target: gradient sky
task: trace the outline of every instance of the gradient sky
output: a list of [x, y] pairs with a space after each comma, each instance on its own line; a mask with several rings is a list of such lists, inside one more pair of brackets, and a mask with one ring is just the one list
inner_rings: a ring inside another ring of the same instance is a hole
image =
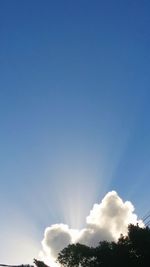
[[[40, 246], [44, 228], [53, 223], [63, 222], [68, 224], [72, 227], [80, 228], [84, 223], [85, 217], [95, 202], [99, 202], [107, 191], [116, 190], [123, 199], [129, 200], [134, 204], [137, 214], [142, 217], [149, 209], [150, 197], [149, 191], [150, 183], [150, 67], [150, 1], [142, 0], [123, 1], [117, 0], [72, 1], [66, 0], [45, 1], [35, 0], [0, 0], [0, 7], [0, 210], [1, 214], [0, 225], [1, 242], [0, 247], [0, 260], [13, 263], [15, 254], [19, 263], [31, 261], [29, 255], [16, 254], [21, 243], [33, 243], [31, 257], [35, 255]], [[14, 237], [18, 240], [15, 249], [13, 241]]]

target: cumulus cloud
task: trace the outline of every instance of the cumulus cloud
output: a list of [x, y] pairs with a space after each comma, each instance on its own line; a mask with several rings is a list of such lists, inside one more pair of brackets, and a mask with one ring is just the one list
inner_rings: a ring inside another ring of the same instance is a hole
[[57, 257], [58, 252], [64, 247], [65, 247], [70, 243], [72, 242], [71, 234], [70, 230], [68, 226], [63, 224], [55, 224], [50, 227], [46, 228], [44, 235], [44, 238], [42, 242], [43, 247], [45, 251], [53, 256], [54, 258]]
[[121, 233], [126, 235], [127, 231], [128, 224], [138, 224], [142, 226], [142, 221], [138, 220], [137, 216], [134, 212], [134, 207], [131, 202], [127, 201], [124, 202], [115, 191], [111, 191], [104, 197], [100, 204], [95, 204], [90, 212], [89, 216], [87, 216], [86, 221], [85, 228], [80, 230], [74, 229], [70, 229], [68, 225], [62, 224], [56, 224], [49, 227], [45, 229], [44, 237], [42, 243], [42, 250], [40, 254], [41, 258], [46, 261], [55, 260], [58, 254], [63, 248], [67, 246], [71, 243], [75, 243], [77, 242], [91, 246], [97, 246], [100, 241], [105, 240], [111, 241], [113, 240], [117, 240]]

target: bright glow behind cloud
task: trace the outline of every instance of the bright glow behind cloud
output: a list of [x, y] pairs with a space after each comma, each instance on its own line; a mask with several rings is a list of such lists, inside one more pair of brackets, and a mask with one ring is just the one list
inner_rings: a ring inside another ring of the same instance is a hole
[[128, 201], [124, 202], [118, 195], [115, 191], [111, 191], [105, 196], [100, 204], [94, 204], [94, 205], [89, 215], [86, 219], [86, 227], [80, 230], [70, 229], [68, 225], [60, 224], [55, 224], [45, 229], [44, 238], [42, 242], [42, 251], [40, 252], [40, 256], [45, 262], [49, 263], [57, 258], [58, 252], [68, 245], [69, 243], [73, 243], [77, 242], [88, 245], [93, 246], [98, 246], [99, 241], [106, 240], [110, 241], [115, 240], [122, 234], [127, 234], [127, 228], [130, 223], [134, 224], [139, 223], [142, 227], [142, 222], [138, 220], [137, 216], [134, 212], [134, 208], [131, 202]]

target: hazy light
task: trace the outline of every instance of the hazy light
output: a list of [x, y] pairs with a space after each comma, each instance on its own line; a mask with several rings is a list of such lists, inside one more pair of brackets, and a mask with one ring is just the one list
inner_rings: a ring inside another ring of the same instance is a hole
[[33, 262], [33, 258], [37, 256], [39, 253], [40, 245], [37, 240], [36, 230], [32, 223], [28, 220], [21, 214], [23, 213], [18, 210], [13, 209], [9, 211], [9, 215], [6, 221], [6, 218], [1, 217], [1, 246], [0, 255], [1, 263], [12, 264], [28, 264], [28, 263], [32, 264]]

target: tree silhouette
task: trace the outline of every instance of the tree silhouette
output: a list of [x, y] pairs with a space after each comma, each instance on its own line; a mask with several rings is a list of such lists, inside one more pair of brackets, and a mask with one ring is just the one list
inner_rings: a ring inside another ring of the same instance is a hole
[[76, 244], [72, 244], [62, 250], [58, 255], [57, 261], [65, 267], [113, 267], [142, 267], [140, 266], [148, 267], [150, 264], [150, 229], [147, 227], [141, 228], [137, 225], [129, 225], [128, 232], [127, 236], [121, 235], [117, 242], [110, 242], [104, 241], [99, 243], [99, 245], [95, 248], [86, 246], [78, 243]]
[[47, 265], [42, 261], [35, 259], [33, 260], [35, 261], [33, 261], [36, 266], [39, 267], [50, 267]]
[[84, 267], [89, 266], [93, 266], [93, 248], [91, 248], [85, 245], [77, 243], [78, 244], [71, 244], [66, 248], [65, 248], [59, 253], [57, 261], [62, 265], [66, 267], [76, 267], [80, 266], [80, 265]]

